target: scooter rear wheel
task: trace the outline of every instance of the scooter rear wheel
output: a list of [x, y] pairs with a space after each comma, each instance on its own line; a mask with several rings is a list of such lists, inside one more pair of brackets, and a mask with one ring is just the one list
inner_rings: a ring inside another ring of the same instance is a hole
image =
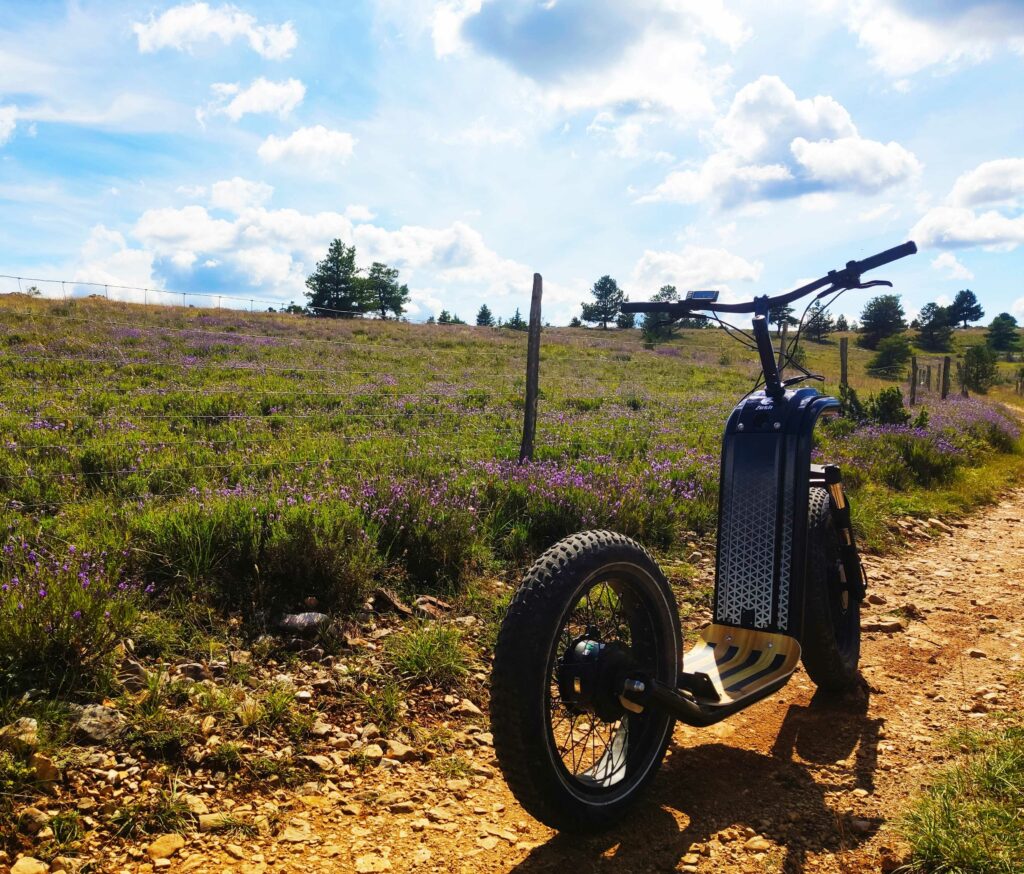
[[589, 531], [570, 536], [546, 551], [530, 569], [510, 605], [497, 641], [492, 679], [491, 722], [495, 751], [508, 785], [524, 808], [543, 823], [564, 831], [597, 831], [617, 821], [654, 776], [670, 739], [674, 720], [650, 708], [640, 714], [626, 709], [619, 697], [624, 676], [637, 670], [675, 687], [680, 660], [681, 640], [676, 605], [666, 579], [650, 555], [634, 541], [609, 531]]
[[830, 691], [839, 691], [850, 687], [857, 679], [860, 648], [860, 604], [851, 588], [842, 581], [838, 534], [831, 515], [828, 491], [817, 487], [809, 489], [808, 546], [804, 630], [802, 645], [802, 659], [808, 674], [819, 688]]

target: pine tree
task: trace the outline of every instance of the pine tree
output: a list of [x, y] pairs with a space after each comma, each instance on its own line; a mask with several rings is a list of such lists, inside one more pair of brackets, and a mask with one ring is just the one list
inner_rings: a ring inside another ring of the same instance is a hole
[[[672, 338], [675, 334], [675, 326], [672, 320], [666, 314], [662, 313], [645, 313], [641, 329], [645, 343], [652, 344], [664, 342]], [[664, 285], [650, 299], [655, 302], [675, 302], [679, 300], [677, 289], [672, 285]]]
[[886, 294], [870, 299], [861, 315], [860, 326], [861, 335], [857, 344], [869, 349], [876, 349], [881, 341], [887, 337], [900, 333], [906, 329], [905, 315], [898, 294]]
[[476, 317], [476, 325], [483, 327], [493, 327], [495, 323], [491, 311], [487, 305], [483, 304], [480, 308]]
[[396, 319], [401, 316], [409, 299], [408, 287], [398, 282], [399, 271], [380, 262], [373, 262], [366, 277], [357, 281], [361, 291], [361, 306], [379, 313], [381, 319], [387, 319], [389, 312], [393, 313]]
[[837, 318], [835, 324], [835, 330], [838, 332], [847, 332], [850, 330], [850, 326], [845, 316], [841, 314]]
[[1016, 318], [1008, 313], [1001, 313], [994, 318], [986, 333], [986, 344], [994, 350], [1011, 352], [1019, 348], [1020, 338]]
[[573, 328], [577, 328], [582, 327], [582, 323], [579, 317], [574, 316], [571, 320], [568, 327]]
[[820, 301], [815, 301], [808, 312], [808, 318], [804, 330], [811, 339], [820, 343], [837, 327], [835, 323]]
[[[634, 313], [619, 312], [616, 318], [616, 326], [618, 329], [625, 330], [634, 329], [636, 326], [636, 318]], [[628, 297], [624, 297], [624, 302], [628, 302]]]
[[437, 319], [437, 324], [451, 324], [453, 321], [451, 314], [446, 309], [442, 309]]
[[950, 347], [952, 337], [953, 327], [950, 308], [941, 306], [932, 302], [922, 307], [917, 320], [918, 324], [918, 343], [925, 349], [931, 351], [947, 351]]
[[521, 316], [519, 308], [517, 308], [513, 317], [506, 322], [505, 321], [504, 327], [519, 331], [527, 331], [529, 327], [528, 323]]
[[951, 313], [950, 321], [953, 325], [962, 324], [964, 328], [968, 327], [968, 323], [978, 321], [984, 316], [984, 312], [973, 291], [965, 289], [959, 291], [950, 307]]
[[963, 370], [963, 383], [969, 389], [984, 394], [995, 383], [997, 376], [997, 358], [995, 352], [986, 345], [971, 346], [964, 355]]
[[305, 281], [309, 291], [304, 294], [309, 300], [309, 308], [314, 316], [349, 318], [364, 311], [361, 283], [355, 263], [355, 246], [347, 246], [339, 239], [334, 239], [330, 245], [326, 258], [318, 263], [315, 270]]
[[582, 319], [587, 322], [600, 323], [601, 329], [606, 329], [609, 323], [615, 319], [624, 300], [624, 293], [618, 286], [616, 281], [606, 274], [595, 282], [592, 288], [591, 293], [596, 300], [592, 303], [582, 303]]
[[770, 324], [775, 324], [777, 329], [781, 331], [783, 324], [793, 325], [797, 324], [797, 320], [792, 316], [793, 308], [788, 305], [777, 305], [770, 308], [769, 313], [768, 320]]

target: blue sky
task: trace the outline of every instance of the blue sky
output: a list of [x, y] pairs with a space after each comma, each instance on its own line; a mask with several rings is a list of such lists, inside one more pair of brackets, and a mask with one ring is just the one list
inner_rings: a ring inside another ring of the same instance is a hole
[[[56, 2], [0, 2], [0, 273], [198, 291], [282, 301], [301, 300], [305, 278], [335, 236], [355, 244], [361, 265], [380, 259], [399, 267], [412, 292], [414, 320], [448, 307], [469, 319], [485, 301], [500, 316], [527, 306], [532, 272], [545, 276], [545, 316], [565, 324], [601, 274], [612, 274], [635, 301], [664, 285], [721, 288], [727, 300], [778, 290], [912, 237], [923, 251], [888, 271], [910, 312], [970, 286], [991, 315], [1009, 310], [1024, 322], [1024, 3], [1007, 0], [807, 0], [766, 3], [717, 0], [350, 0], [340, 4]], [[856, 316], [867, 297], [851, 292], [838, 309]]]

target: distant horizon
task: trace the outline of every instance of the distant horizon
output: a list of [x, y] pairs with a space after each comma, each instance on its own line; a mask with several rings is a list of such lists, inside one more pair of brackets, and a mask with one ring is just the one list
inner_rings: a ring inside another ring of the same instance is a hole
[[[1024, 8], [1008, 0], [931, 4], [902, 0], [784, 2], [643, 0], [627, 6], [608, 0], [361, 0], [336, 7], [254, 0], [141, 4], [120, 0], [7, 4], [0, 34], [0, 269], [9, 274], [259, 300], [276, 307], [305, 303], [304, 281], [335, 237], [355, 246], [361, 268], [378, 259], [398, 268], [411, 293], [409, 319], [420, 323], [445, 308], [470, 323], [483, 302], [504, 319], [528, 309], [532, 273], [545, 277], [545, 319], [559, 326], [577, 315], [595, 279], [610, 273], [632, 300], [643, 300], [663, 285], [720, 289], [726, 301], [783, 290], [861, 257], [914, 238], [922, 252], [877, 275], [894, 281], [910, 320], [926, 302], [949, 303], [959, 289], [973, 289], [986, 311], [980, 325], [1007, 311], [1024, 323], [1024, 112]], [[873, 292], [850, 292], [833, 313], [856, 319]]]

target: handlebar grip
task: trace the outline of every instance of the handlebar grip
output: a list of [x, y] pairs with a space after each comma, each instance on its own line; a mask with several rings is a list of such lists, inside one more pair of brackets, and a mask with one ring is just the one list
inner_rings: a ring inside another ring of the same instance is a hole
[[909, 241], [901, 245], [869, 257], [861, 261], [850, 262], [847, 266], [853, 273], [860, 274], [916, 253], [918, 250], [915, 242]]
[[663, 312], [668, 313], [678, 309], [681, 302], [673, 301], [667, 301], [663, 302], [629, 302], [623, 303], [620, 307], [620, 311], [624, 313], [652, 313]]

